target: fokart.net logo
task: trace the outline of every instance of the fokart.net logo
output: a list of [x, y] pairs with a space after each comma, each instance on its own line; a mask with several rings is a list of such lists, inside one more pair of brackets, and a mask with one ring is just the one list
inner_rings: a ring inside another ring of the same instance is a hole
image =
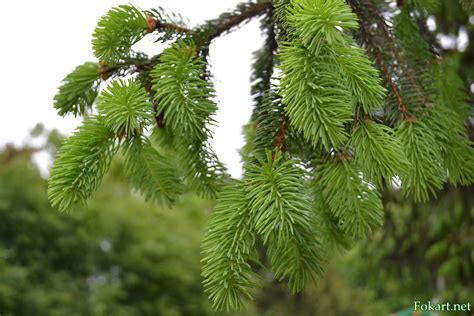
[[456, 312], [471, 311], [472, 309], [471, 303], [451, 303], [447, 302], [445, 303], [433, 303], [430, 301], [424, 302], [418, 301], [414, 301], [414, 311], [451, 311]]

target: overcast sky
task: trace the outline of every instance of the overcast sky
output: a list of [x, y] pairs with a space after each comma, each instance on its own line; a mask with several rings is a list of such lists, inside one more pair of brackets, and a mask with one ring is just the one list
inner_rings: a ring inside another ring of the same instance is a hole
[[[0, 76], [0, 147], [9, 142], [20, 144], [25, 141], [28, 132], [36, 123], [41, 122], [49, 129], [56, 128], [69, 135], [81, 121], [73, 117], [59, 117], [53, 107], [52, 101], [61, 80], [78, 65], [86, 61], [94, 61], [91, 45], [91, 35], [99, 18], [113, 6], [130, 3], [143, 9], [150, 9], [157, 6], [162, 6], [180, 13], [190, 21], [191, 27], [234, 7], [240, 1], [232, 0], [133, 0], [129, 1], [97, 0], [66, 1], [62, 0], [28, 1], [2, 1], [0, 13], [0, 33], [3, 45], [0, 51], [0, 59], [2, 63], [2, 72]], [[250, 105], [249, 78], [252, 52], [259, 48], [261, 40], [258, 22], [254, 21], [239, 30], [216, 40], [211, 48], [211, 62], [218, 98], [219, 111], [216, 118], [219, 125], [214, 134], [214, 147], [219, 157], [228, 167], [232, 175], [237, 176], [241, 173], [240, 159], [237, 151], [243, 144], [240, 127], [249, 120], [251, 109]], [[148, 52], [153, 52], [157, 48], [148, 40], [138, 46]], [[36, 157], [44, 166], [46, 156], [40, 156]]]

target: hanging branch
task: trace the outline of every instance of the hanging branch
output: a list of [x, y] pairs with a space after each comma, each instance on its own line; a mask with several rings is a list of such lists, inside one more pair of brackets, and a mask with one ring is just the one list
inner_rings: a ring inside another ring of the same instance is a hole
[[[217, 201], [203, 245], [203, 284], [215, 308], [227, 310], [240, 307], [258, 281], [253, 268], [261, 263], [257, 247], [263, 247], [276, 280], [286, 279], [294, 292], [302, 290], [305, 283], [320, 275], [326, 251], [333, 244], [347, 245], [349, 241], [368, 237], [383, 224], [383, 206], [380, 194], [382, 186], [397, 177], [401, 179], [402, 193], [423, 201], [440, 189], [447, 178], [454, 184], [469, 184], [474, 181], [473, 152], [463, 122], [468, 110], [463, 83], [446, 71], [455, 68], [447, 64], [436, 70], [434, 79], [423, 76], [422, 71], [431, 74], [430, 56], [416, 26], [405, 8], [395, 17], [394, 33], [372, 1], [347, 0], [352, 8], [343, 0], [267, 0], [237, 5], [235, 10], [191, 29], [161, 10], [143, 11], [129, 5], [115, 7], [101, 18], [93, 36], [93, 50], [100, 63], [87, 62], [79, 66], [64, 79], [55, 98], [55, 107], [61, 115], [72, 114], [88, 117], [61, 149], [51, 171], [48, 187], [50, 202], [63, 210], [86, 202], [100, 183], [118, 149], [124, 154], [126, 173], [132, 185], [148, 200], [167, 204], [177, 200], [183, 192], [192, 191]], [[207, 52], [213, 39], [260, 15], [265, 38], [262, 48], [256, 53], [251, 78], [251, 91], [255, 105], [251, 121], [257, 127], [246, 134], [247, 143], [242, 155], [245, 170], [241, 180], [232, 180], [210, 144], [217, 107], [214, 88], [207, 71]], [[150, 57], [132, 50], [132, 46], [152, 31], [157, 33], [156, 42], [174, 42], [160, 54]], [[440, 102], [433, 111], [426, 111], [421, 100], [426, 97]], [[114, 79], [101, 93], [96, 104], [100, 80]], [[356, 45], [350, 33], [359, 29], [363, 45]], [[375, 120], [380, 112], [392, 115], [386, 122]], [[139, 74], [127, 81], [116, 79], [132, 73]], [[391, 92], [388, 106], [384, 107], [387, 89]], [[95, 103], [98, 115], [87, 115]], [[364, 53], [365, 46], [373, 56], [374, 62]], [[279, 70], [277, 78], [271, 77], [276, 66]], [[436, 92], [432, 91], [431, 80], [436, 80]], [[409, 10], [414, 2], [404, 1]], [[393, 115], [397, 124], [392, 130]]]
[[156, 30], [169, 30], [174, 31], [180, 33], [191, 33], [192, 29], [176, 24], [172, 23], [166, 23], [162, 22], [155, 18], [151, 16], [146, 16], [148, 27], [147, 31], [150, 33], [154, 32]]

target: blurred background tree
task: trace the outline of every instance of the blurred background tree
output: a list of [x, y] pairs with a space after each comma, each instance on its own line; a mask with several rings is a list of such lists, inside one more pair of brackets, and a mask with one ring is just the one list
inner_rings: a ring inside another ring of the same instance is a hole
[[77, 209], [70, 213], [59, 213], [50, 207], [46, 194], [46, 183], [31, 160], [32, 148], [22, 148], [6, 147], [0, 156], [0, 271], [0, 314], [6, 315], [203, 315], [208, 313], [207, 302], [200, 285], [199, 248], [205, 216], [202, 210], [207, 208], [206, 203], [193, 197], [188, 197], [185, 204], [177, 205], [174, 210], [154, 209], [140, 199], [129, 195], [131, 188], [122, 181], [121, 162], [117, 161], [108, 176], [98, 195], [89, 205], [88, 210]]

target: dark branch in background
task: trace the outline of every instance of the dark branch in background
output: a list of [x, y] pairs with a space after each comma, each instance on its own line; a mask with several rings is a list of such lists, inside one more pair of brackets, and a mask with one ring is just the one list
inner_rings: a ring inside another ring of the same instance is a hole
[[[402, 67], [408, 78], [410, 82], [415, 88], [418, 92], [418, 95], [422, 102], [427, 105], [432, 103], [427, 97], [428, 94], [425, 90], [423, 86], [419, 84], [419, 81], [415, 79], [416, 75], [401, 56], [400, 48], [396, 45], [391, 46], [392, 51]], [[420, 33], [429, 45], [431, 54], [434, 56], [440, 57], [439, 52], [438, 54], [439, 48], [434, 33], [430, 32], [427, 27], [426, 19], [416, 15], [414, 16], [415, 22], [418, 26], [420, 30]], [[391, 37], [387, 29], [388, 27], [384, 18], [379, 14], [380, 24], [383, 28], [385, 34], [387, 38], [391, 38], [393, 43], [393, 37]], [[402, 0], [397, 1], [397, 5], [401, 10], [404, 3]]]
[[376, 61], [380, 69], [382, 70], [384, 78], [389, 85], [391, 90], [394, 94], [398, 103], [399, 109], [402, 114], [404, 120], [411, 121], [415, 121], [416, 119], [408, 110], [407, 106], [396, 84], [393, 80], [388, 68], [385, 64], [383, 58], [381, 51], [378, 47], [374, 46], [373, 50], [376, 56]]
[[[164, 119], [164, 113], [162, 110], [159, 114], [158, 111], [158, 105], [154, 100], [153, 103], [153, 111], [156, 124], [158, 128], [162, 128], [165, 126]], [[144, 86], [146, 90], [150, 96], [150, 99], [153, 100], [153, 97], [154, 93], [152, 87], [152, 83], [150, 78], [148, 74], [144, 74], [144, 78], [145, 82]]]
[[[359, 19], [361, 28], [360, 29], [363, 34], [363, 40], [369, 51], [373, 53], [377, 65], [382, 72], [384, 78], [390, 89], [394, 95], [401, 113], [404, 120], [409, 121], [413, 121], [417, 120], [416, 117], [409, 112], [407, 105], [398, 87], [394, 81], [389, 69], [388, 65], [385, 61], [381, 50], [375, 39], [369, 20], [364, 14], [360, 6], [363, 6], [367, 9], [372, 10], [371, 14], [377, 18], [376, 25], [383, 31], [384, 37], [396, 59], [398, 64], [407, 69], [408, 67], [402, 58], [398, 48], [394, 41], [393, 37], [388, 30], [388, 26], [386, 25], [385, 21], [371, 1], [367, 1], [362, 4], [357, 0], [349, 0], [347, 1]], [[417, 86], [409, 72], [408, 71], [409, 80]]]
[[286, 130], [288, 126], [288, 118], [286, 114], [283, 114], [282, 118], [281, 119], [279, 128], [276, 140], [276, 148], [280, 150], [284, 153], [288, 150], [285, 144], [285, 136]]

